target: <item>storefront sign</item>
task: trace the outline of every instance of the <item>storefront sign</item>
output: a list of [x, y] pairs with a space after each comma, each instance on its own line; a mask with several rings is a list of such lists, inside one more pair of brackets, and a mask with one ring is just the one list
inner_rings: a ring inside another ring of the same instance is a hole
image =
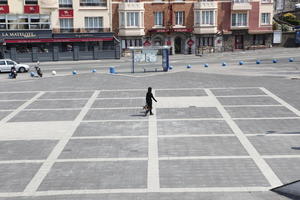
[[51, 30], [41, 30], [37, 31], [0, 31], [0, 37], [4, 39], [29, 39], [46, 38], [50, 38], [52, 37], [52, 33]]
[[5, 14], [9, 13], [9, 6], [7, 5], [0, 5], [0, 14]]
[[59, 18], [73, 18], [73, 10], [67, 10], [63, 9], [65, 10], [59, 10]]
[[194, 43], [195, 42], [191, 39], [190, 38], [187, 42], [188, 46], [191, 47]]
[[24, 13], [30, 14], [33, 13], [39, 13], [39, 5], [24, 5]]
[[151, 29], [150, 32], [160, 33], [173, 32], [193, 32], [193, 29], [191, 28], [174, 28], [170, 29]]

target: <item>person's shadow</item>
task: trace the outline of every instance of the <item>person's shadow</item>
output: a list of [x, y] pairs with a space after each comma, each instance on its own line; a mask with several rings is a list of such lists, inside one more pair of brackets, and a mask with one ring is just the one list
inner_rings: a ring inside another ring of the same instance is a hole
[[300, 150], [300, 147], [291, 147], [291, 149], [296, 150]]

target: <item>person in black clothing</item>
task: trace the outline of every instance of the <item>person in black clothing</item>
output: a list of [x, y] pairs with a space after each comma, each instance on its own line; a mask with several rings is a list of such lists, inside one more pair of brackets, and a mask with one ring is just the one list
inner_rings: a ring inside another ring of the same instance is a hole
[[147, 116], [147, 113], [150, 112], [150, 115], [153, 115], [152, 110], [152, 98], [156, 103], [157, 101], [154, 97], [152, 93], [152, 88], [150, 87], [148, 87], [148, 91], [146, 95], [146, 103], [148, 108], [146, 112], [145, 111], [145, 116]]

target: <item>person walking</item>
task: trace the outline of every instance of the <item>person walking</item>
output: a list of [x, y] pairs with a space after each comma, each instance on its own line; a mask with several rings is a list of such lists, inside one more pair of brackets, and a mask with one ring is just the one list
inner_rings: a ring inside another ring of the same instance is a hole
[[152, 110], [152, 98], [156, 103], [157, 101], [154, 97], [152, 93], [152, 88], [150, 87], [148, 87], [148, 91], [146, 95], [146, 101], [147, 109], [145, 113], [145, 116], [147, 116], [147, 113], [150, 112], [150, 115], [153, 115]]

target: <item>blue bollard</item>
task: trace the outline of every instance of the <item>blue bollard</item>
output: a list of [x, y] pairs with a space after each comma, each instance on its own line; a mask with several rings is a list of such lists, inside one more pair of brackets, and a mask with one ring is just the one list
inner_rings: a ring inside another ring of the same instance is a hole
[[207, 68], [208, 66], [207, 62], [205, 65], [204, 63], [204, 67]]
[[277, 63], [278, 62], [277, 59], [273, 59], [272, 61], [273, 63]]
[[73, 75], [77, 75], [78, 74], [76, 70], [75, 69], [72, 73]]
[[244, 63], [244, 61], [240, 61], [239, 64], [239, 65], [243, 65]]
[[294, 62], [294, 58], [289, 58], [289, 62]]
[[222, 64], [223, 67], [227, 66], [227, 65], [224, 61]]
[[33, 77], [35, 77], [35, 72], [30, 72], [30, 76]]
[[189, 69], [193, 66], [190, 65], [185, 66]]
[[256, 60], [256, 64], [260, 64], [262, 62], [260, 60]]
[[173, 68], [173, 66], [169, 66], [169, 70], [172, 70]]
[[95, 73], [96, 71], [96, 69], [93, 69], [92, 72]]
[[115, 74], [116, 73], [115, 68], [115, 66], [114, 68], [113, 66], [109, 68], [109, 71], [111, 74]]

